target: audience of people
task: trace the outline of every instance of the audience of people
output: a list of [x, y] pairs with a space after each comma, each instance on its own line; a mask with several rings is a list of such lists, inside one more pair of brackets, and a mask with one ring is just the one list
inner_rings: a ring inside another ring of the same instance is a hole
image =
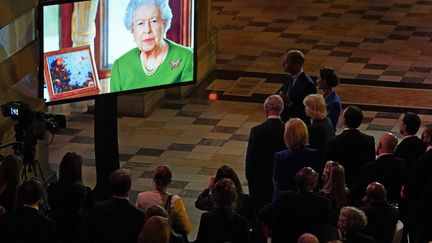
[[213, 210], [202, 214], [197, 235], [196, 243], [218, 243], [222, 242], [241, 243], [246, 243], [250, 242], [248, 226], [247, 227], [246, 219], [235, 212], [234, 205], [237, 199], [237, 191], [234, 182], [229, 179], [225, 178], [218, 181], [214, 186], [212, 195], [215, 206]]
[[[318, 84], [324, 95], [310, 94], [303, 101], [305, 113], [312, 119], [309, 128], [300, 118], [290, 118], [284, 126], [280, 116], [285, 103], [279, 95], [269, 96], [263, 104], [268, 120], [251, 129], [246, 157], [245, 172], [251, 197], [243, 190], [241, 181], [235, 170], [227, 165], [221, 166], [210, 180], [207, 187], [196, 199], [195, 206], [208, 212], [202, 213], [196, 242], [216, 243], [229, 242], [234, 243], [265, 242], [265, 237], [271, 237], [272, 242], [295, 242], [392, 243], [399, 219], [405, 224], [411, 243], [422, 243], [431, 241], [432, 213], [432, 175], [432, 125], [425, 125], [421, 139], [416, 135], [421, 125], [420, 117], [414, 113], [408, 112], [403, 115], [400, 131], [403, 137], [399, 144], [396, 136], [389, 132], [383, 133], [375, 150], [373, 137], [359, 131], [363, 118], [362, 110], [355, 106], [348, 106], [343, 112], [342, 119], [343, 131], [333, 138], [335, 127], [326, 111], [325, 97], [336, 95], [333, 89], [339, 80], [333, 70], [322, 67]], [[82, 157], [70, 151], [64, 155], [59, 168], [58, 180], [47, 188], [50, 210], [47, 217], [38, 209], [42, 193], [40, 186], [35, 180], [24, 181], [20, 186], [21, 158], [14, 156], [7, 156], [0, 165], [0, 242], [124, 242], [187, 243], [192, 226], [182, 198], [167, 192], [173, 176], [169, 166], [157, 166], [153, 176], [153, 190], [139, 193], [135, 205], [128, 200], [133, 180], [128, 172], [122, 169], [116, 170], [109, 177], [112, 199], [96, 203], [91, 190], [82, 183]], [[297, 52], [288, 52], [286, 67], [300, 60]], [[294, 86], [302, 74], [301, 70], [293, 77]], [[332, 104], [334, 112], [338, 113], [336, 105]], [[288, 102], [291, 95], [284, 97]], [[405, 234], [402, 243], [408, 239]]]

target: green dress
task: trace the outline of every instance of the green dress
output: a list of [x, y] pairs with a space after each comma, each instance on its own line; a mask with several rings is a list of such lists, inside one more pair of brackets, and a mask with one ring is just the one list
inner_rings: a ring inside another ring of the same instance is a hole
[[115, 61], [111, 71], [110, 92], [114, 92], [145, 88], [150, 87], [170, 84], [189, 81], [193, 81], [193, 71], [194, 57], [192, 49], [183, 46], [175, 43], [167, 39], [163, 39], [169, 44], [169, 49], [166, 57], [155, 73], [151, 76], [147, 76], [144, 72], [140, 58], [140, 51], [137, 47], [129, 51]]

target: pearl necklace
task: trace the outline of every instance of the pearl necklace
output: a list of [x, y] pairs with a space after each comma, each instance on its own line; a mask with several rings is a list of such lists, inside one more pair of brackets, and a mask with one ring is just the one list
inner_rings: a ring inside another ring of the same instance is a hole
[[150, 76], [154, 75], [162, 63], [165, 58], [165, 54], [162, 54], [158, 56], [159, 61], [157, 65], [151, 69], [147, 68], [147, 66], [143, 61], [143, 54], [141, 53], [140, 57], [144, 73], [148, 76]]

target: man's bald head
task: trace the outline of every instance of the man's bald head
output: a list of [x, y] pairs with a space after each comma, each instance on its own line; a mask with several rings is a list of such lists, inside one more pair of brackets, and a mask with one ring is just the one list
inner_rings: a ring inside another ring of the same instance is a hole
[[301, 235], [298, 240], [298, 243], [319, 243], [319, 241], [315, 235], [309, 233], [305, 233]]
[[377, 150], [378, 154], [387, 153], [394, 153], [398, 143], [398, 140], [396, 136], [392, 133], [386, 133], [382, 135], [379, 142]]
[[387, 193], [385, 187], [381, 184], [377, 182], [373, 182], [369, 184], [366, 189], [366, 195], [365, 195], [368, 202], [384, 202], [386, 199], [386, 195]]

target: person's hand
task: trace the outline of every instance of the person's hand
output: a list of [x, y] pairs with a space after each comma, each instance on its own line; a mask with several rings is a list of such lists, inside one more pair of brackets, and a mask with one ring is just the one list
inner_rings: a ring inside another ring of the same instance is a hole
[[213, 188], [213, 187], [215, 183], [215, 177], [217, 176], [213, 175], [209, 178], [211, 179], [209, 180], [207, 188], [209, 189]]

